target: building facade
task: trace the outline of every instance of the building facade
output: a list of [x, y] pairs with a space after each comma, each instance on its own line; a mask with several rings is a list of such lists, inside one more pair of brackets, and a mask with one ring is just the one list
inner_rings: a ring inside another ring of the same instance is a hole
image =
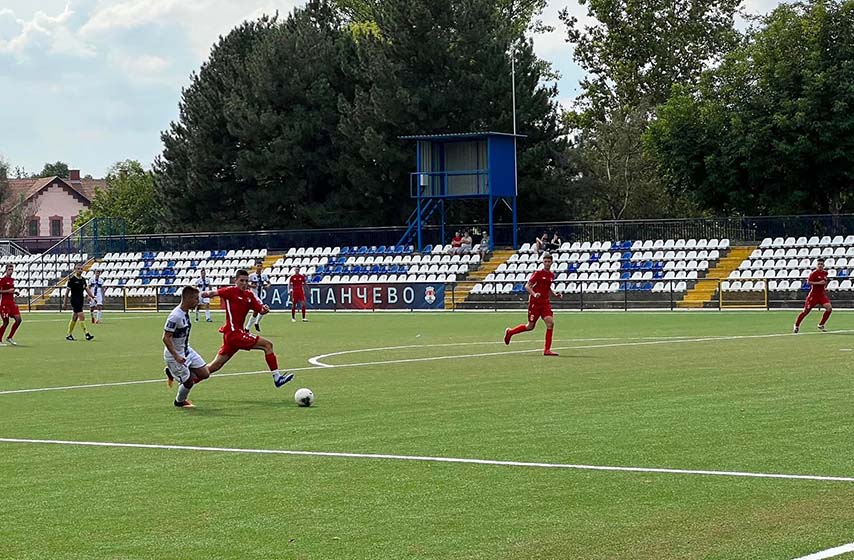
[[97, 189], [105, 189], [107, 185], [103, 179], [80, 178], [80, 170], [69, 170], [69, 177], [45, 177], [34, 179], [9, 179], [9, 194], [0, 210], [10, 231], [5, 232], [10, 237], [45, 238], [63, 238], [72, 232], [74, 222], [80, 214], [91, 206], [91, 201]]

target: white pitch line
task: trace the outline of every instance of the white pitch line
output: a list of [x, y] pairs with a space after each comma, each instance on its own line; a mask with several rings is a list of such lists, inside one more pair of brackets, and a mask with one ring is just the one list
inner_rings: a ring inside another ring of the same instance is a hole
[[854, 552], [854, 543], [848, 543], [850, 544], [843, 545], [797, 558], [793, 560], [822, 560], [844, 554], [850, 552]]
[[[483, 357], [540, 352], [539, 348], [535, 349], [467, 354], [425, 357], [342, 364], [327, 364], [320, 362], [321, 358], [359, 352], [407, 348], [416, 348], [442, 345], [415, 345], [406, 346], [353, 350], [320, 355], [309, 359], [313, 366], [287, 369], [292, 372], [307, 371], [323, 369], [374, 366], [381, 365]], [[796, 335], [789, 333], [780, 333], [761, 335], [738, 335], [690, 339], [678, 338], [659, 340], [591, 345], [557, 347], [553, 349], [560, 350], [593, 349], [650, 345], [687, 343], [726, 340], [733, 340], [795, 336], [824, 335], [828, 333], [816, 332]], [[157, 383], [165, 382], [163, 378], [143, 380], [35, 388], [0, 391], [0, 395], [96, 388]], [[271, 373], [266, 370], [216, 374], [211, 379]], [[480, 345], [488, 342], [452, 343], [456, 345]], [[841, 330], [830, 332], [841, 333], [854, 332], [854, 331]]]
[[[804, 336], [829, 334], [821, 332], [796, 334], [790, 333], [778, 333], [758, 335], [733, 335], [698, 338], [684, 338], [657, 340], [648, 340], [632, 342], [556, 347], [552, 350], [568, 350], [642, 346], [667, 344], [696, 343], [714, 341], [719, 341]], [[349, 350], [325, 354], [310, 358], [309, 362], [320, 367], [354, 367], [358, 366], [394, 364], [468, 358], [540, 352], [540, 348], [532, 349], [456, 355], [448, 356], [439, 356], [378, 361], [355, 364], [327, 364], [321, 360], [325, 358], [349, 354], [369, 350]], [[377, 351], [424, 347], [429, 345], [414, 345], [369, 349]], [[828, 332], [845, 333], [854, 331], [841, 330]], [[458, 343], [462, 344], [484, 344], [482, 343]]]
[[510, 461], [464, 458], [408, 455], [311, 451], [192, 446], [176, 445], [128, 443], [40, 439], [0, 438], [0, 442], [16, 444], [40, 444], [95, 447], [173, 450], [230, 453], [324, 457], [358, 459], [373, 459], [468, 464], [495, 466], [584, 470], [618, 472], [717, 476], [731, 477], [800, 480], [854, 483], [854, 477], [749, 472], [638, 467], [613, 466], [555, 463]]

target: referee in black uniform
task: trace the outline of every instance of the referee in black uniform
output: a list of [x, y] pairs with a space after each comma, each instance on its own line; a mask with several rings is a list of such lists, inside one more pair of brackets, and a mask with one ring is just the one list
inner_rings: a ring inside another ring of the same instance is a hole
[[87, 330], [86, 326], [85, 315], [83, 311], [84, 299], [84, 292], [88, 295], [90, 299], [95, 299], [92, 293], [88, 288], [86, 280], [82, 277], [83, 266], [79, 264], [75, 266], [73, 274], [68, 278], [64, 306], [67, 307], [70, 298], [73, 314], [68, 329], [66, 340], [74, 341], [73, 332], [79, 320], [84, 332], [86, 340], [91, 340], [95, 337]]

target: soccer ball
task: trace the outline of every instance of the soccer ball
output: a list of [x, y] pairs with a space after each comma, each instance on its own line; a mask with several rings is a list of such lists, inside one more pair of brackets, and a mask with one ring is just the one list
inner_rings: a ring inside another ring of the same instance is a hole
[[294, 395], [294, 399], [297, 404], [302, 407], [307, 407], [312, 405], [314, 401], [314, 393], [310, 389], [306, 388], [301, 388], [296, 391]]

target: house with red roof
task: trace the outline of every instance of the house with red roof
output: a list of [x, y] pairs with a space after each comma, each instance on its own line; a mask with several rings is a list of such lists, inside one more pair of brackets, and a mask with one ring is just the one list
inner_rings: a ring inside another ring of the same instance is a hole
[[17, 209], [23, 210], [26, 221], [21, 237], [44, 237], [61, 238], [70, 234], [75, 220], [84, 210], [88, 209], [97, 189], [107, 189], [106, 181], [102, 179], [80, 178], [80, 170], [69, 170], [69, 177], [44, 177], [33, 179], [9, 179], [9, 194], [0, 210], [0, 214], [8, 214]]

